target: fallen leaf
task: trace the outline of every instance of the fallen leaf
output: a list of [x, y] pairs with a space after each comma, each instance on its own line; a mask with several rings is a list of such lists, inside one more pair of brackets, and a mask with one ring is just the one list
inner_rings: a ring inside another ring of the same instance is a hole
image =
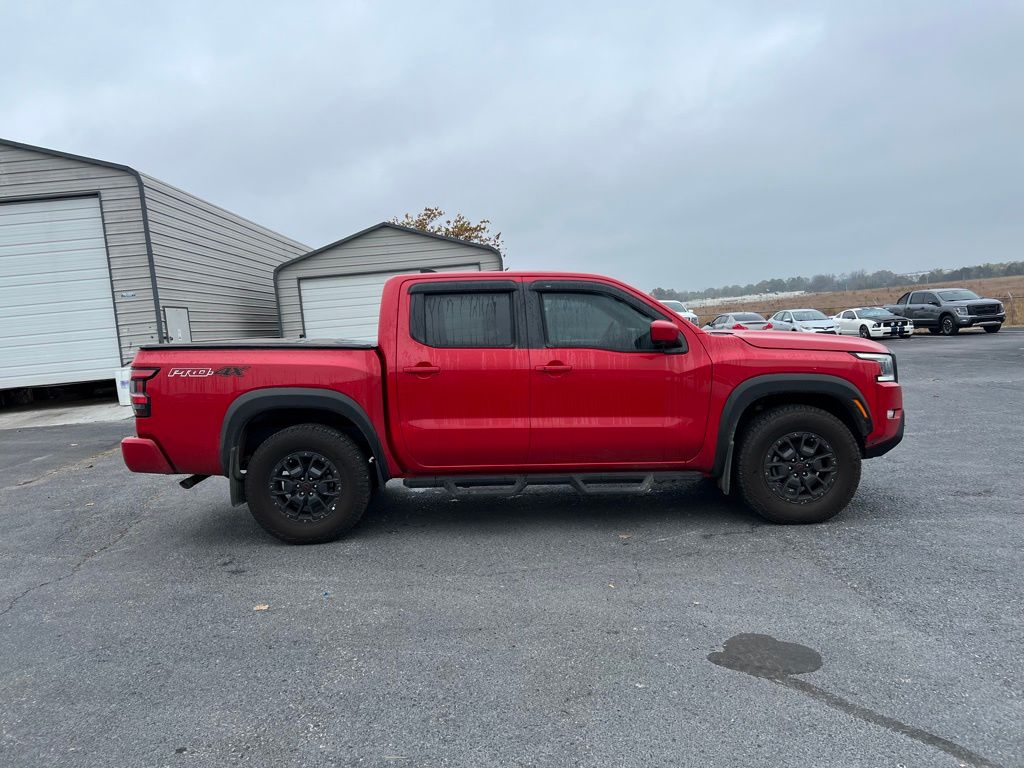
[[84, 505], [87, 507], [91, 507], [95, 505], [95, 503], [93, 502], [88, 502]]
[[269, 604], [258, 604], [253, 607], [253, 611], [265, 611], [269, 609]]
[[616, 588], [614, 584], [613, 583], [609, 583], [608, 586], [609, 587], [613, 589], [615, 589]]
[[623, 534], [618, 534], [618, 537], [623, 540], [632, 538], [633, 534], [627, 533], [621, 533]]

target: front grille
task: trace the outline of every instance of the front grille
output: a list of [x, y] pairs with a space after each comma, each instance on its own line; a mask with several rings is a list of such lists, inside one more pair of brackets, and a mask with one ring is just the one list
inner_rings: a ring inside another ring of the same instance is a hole
[[994, 315], [999, 313], [999, 304], [987, 304], [985, 305], [975, 305], [969, 308], [969, 313], [976, 315]]

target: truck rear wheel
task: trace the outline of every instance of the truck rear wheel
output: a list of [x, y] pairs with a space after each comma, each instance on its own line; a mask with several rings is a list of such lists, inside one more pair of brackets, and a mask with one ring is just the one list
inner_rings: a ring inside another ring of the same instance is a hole
[[303, 424], [281, 430], [260, 444], [249, 463], [245, 479], [246, 495], [251, 514], [265, 530], [285, 542], [296, 544], [322, 543], [336, 539], [356, 524], [364, 512], [370, 499], [371, 487], [367, 460], [352, 440], [337, 430], [318, 424]]
[[858, 487], [861, 471], [861, 451], [849, 428], [835, 416], [818, 408], [801, 404], [770, 409], [757, 416], [745, 431], [741, 439], [736, 470], [737, 483], [744, 501], [761, 516], [775, 523], [820, 523], [833, 517], [846, 507]]

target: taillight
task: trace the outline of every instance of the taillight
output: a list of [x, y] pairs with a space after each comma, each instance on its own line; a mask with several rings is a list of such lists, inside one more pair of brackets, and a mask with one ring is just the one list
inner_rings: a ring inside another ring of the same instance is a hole
[[737, 323], [731, 328], [734, 330], [745, 330], [745, 326], [739, 323]]
[[763, 330], [768, 330], [773, 329], [773, 324], [769, 321], [763, 326]]
[[136, 418], [149, 417], [151, 412], [150, 398], [147, 392], [147, 382], [157, 375], [159, 369], [151, 368], [132, 368], [129, 390], [131, 403]]

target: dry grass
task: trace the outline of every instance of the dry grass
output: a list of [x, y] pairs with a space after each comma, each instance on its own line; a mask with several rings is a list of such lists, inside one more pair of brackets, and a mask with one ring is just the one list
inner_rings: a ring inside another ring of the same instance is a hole
[[1005, 305], [1007, 313], [1006, 326], [1024, 326], [1024, 276], [1013, 277], [995, 278], [903, 286], [895, 288], [809, 294], [776, 301], [750, 302], [695, 309], [703, 325], [725, 311], [742, 311], [757, 312], [767, 317], [781, 309], [802, 307], [817, 308], [830, 316], [851, 307], [882, 305], [895, 302], [906, 291], [928, 288], [965, 287], [984, 297], [1000, 299]]

